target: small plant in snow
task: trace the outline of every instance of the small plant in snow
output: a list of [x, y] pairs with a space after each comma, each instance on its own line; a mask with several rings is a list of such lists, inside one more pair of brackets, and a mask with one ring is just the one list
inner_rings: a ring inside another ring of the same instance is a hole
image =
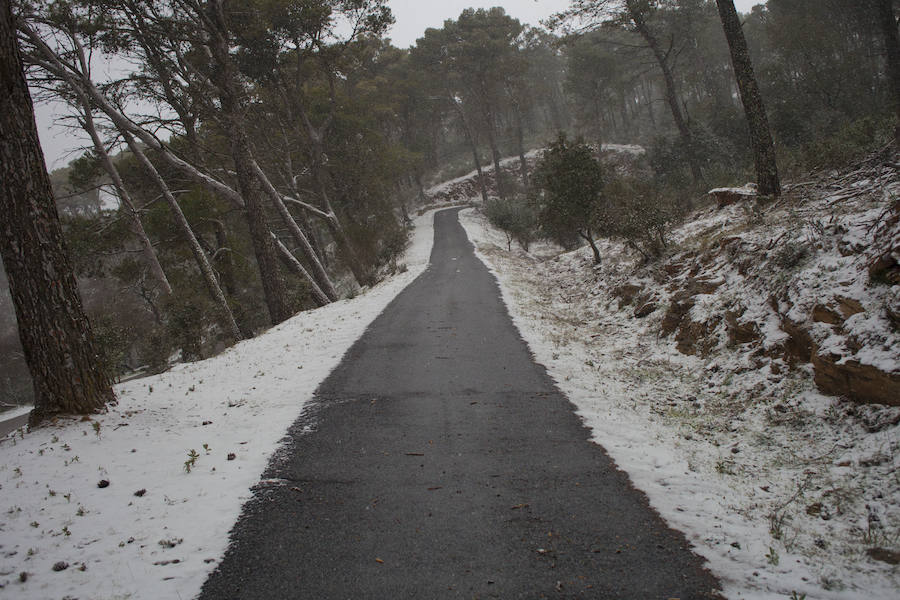
[[71, 536], [71, 532], [68, 528], [68, 526], [64, 526], [62, 529], [62, 532], [66, 537]]
[[778, 566], [780, 561], [779, 555], [776, 549], [770, 546], [769, 552], [765, 555], [768, 563], [774, 566]]
[[101, 426], [99, 421], [93, 421], [92, 423], [92, 427], [98, 439], [100, 439], [101, 435]]
[[195, 465], [199, 455], [195, 449], [191, 449], [188, 453], [188, 458], [184, 464], [184, 469], [186, 473], [190, 473], [192, 469]]
[[806, 600], [806, 594], [799, 594], [795, 591], [792, 591], [791, 595], [790, 596], [790, 600]]
[[203, 443], [202, 446], [205, 451], [205, 452], [208, 456], [209, 453], [210, 455], [211, 449], [207, 443]]
[[784, 524], [786, 517], [785, 513], [778, 514], [776, 513], [769, 514], [769, 520], [770, 526], [769, 530], [772, 537], [777, 540], [781, 540], [784, 535]]

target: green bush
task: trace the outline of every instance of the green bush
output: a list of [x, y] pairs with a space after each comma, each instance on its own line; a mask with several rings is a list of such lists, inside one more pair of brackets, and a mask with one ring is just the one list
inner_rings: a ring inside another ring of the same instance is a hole
[[508, 199], [504, 200], [492, 198], [483, 206], [483, 212], [485, 216], [492, 225], [506, 234], [508, 250], [511, 250], [511, 245], [514, 240], [527, 252], [537, 233], [537, 221], [533, 207], [527, 202], [520, 199]]

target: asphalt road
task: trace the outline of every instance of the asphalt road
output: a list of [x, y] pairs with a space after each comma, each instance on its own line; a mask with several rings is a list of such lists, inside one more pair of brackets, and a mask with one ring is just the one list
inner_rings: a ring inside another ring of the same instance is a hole
[[265, 477], [282, 480], [256, 489], [234, 529], [228, 553], [203, 587], [202, 599], [349, 599], [516, 598], [688, 599], [716, 597], [718, 585], [680, 533], [668, 528], [600, 447], [593, 444], [571, 405], [530, 355], [503, 306], [495, 279], [475, 256], [453, 209], [435, 215], [435, 244], [429, 269], [394, 300], [318, 390], [316, 402], [292, 427], [291, 436], [272, 463]]

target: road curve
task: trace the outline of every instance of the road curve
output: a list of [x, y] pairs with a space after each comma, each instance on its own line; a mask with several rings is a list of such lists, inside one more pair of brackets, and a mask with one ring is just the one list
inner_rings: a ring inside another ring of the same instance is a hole
[[454, 209], [437, 213], [431, 266], [387, 307], [318, 390], [314, 403], [292, 427], [290, 436], [264, 476], [279, 482], [256, 490], [235, 527], [227, 555], [205, 584], [200, 599], [346, 599], [519, 598], [686, 599], [718, 597], [719, 584], [703, 567], [682, 534], [669, 528], [601, 448], [589, 441], [589, 433], [541, 366], [536, 365], [505, 311], [495, 279], [475, 256]]

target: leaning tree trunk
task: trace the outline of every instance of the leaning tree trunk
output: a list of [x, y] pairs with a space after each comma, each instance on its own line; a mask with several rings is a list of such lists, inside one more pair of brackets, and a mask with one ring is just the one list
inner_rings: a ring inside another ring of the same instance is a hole
[[99, 136], [91, 112], [90, 104], [85, 96], [82, 100], [84, 117], [83, 128], [90, 136], [96, 152], [100, 158], [104, 168], [111, 179], [130, 225], [130, 230], [138, 240], [145, 261], [151, 272], [161, 287], [164, 295], [171, 295], [173, 291], [169, 281], [159, 261], [155, 250], [144, 228], [138, 211], [117, 169]]
[[98, 366], [98, 355], [91, 327], [83, 310], [72, 268], [65, 250], [61, 227], [37, 134], [32, 104], [19, 56], [10, 4], [7, 0], [0, 0], [0, 81], [3, 89], [0, 95], [0, 248], [19, 327], [19, 335], [33, 382], [36, 403], [30, 421], [35, 424], [45, 417], [57, 413], [87, 413], [96, 411], [115, 399], [107, 374]]
[[217, 276], [181, 208], [168, 186], [155, 167], [130, 133], [123, 131], [123, 136], [129, 148], [159, 188], [169, 207], [177, 228], [183, 239], [188, 244], [202, 274], [205, 283], [212, 298], [219, 308], [221, 315], [233, 338], [238, 341], [243, 339], [243, 335], [237, 324], [219, 283]]
[[699, 184], [703, 179], [695, 151], [693, 137], [680, 105], [673, 75], [666, 56], [656, 38], [650, 30], [639, 8], [632, 8], [633, 1], [626, 2], [626, 4], [637, 31], [651, 50], [663, 74], [666, 98], [675, 123], [683, 142], [694, 182]]
[[885, 45], [887, 68], [890, 77], [891, 93], [891, 98], [897, 118], [897, 122], [895, 126], [895, 140], [900, 146], [900, 40], [898, 40], [898, 23], [894, 16], [894, 0], [873, 0], [877, 3], [878, 19], [881, 27]]
[[753, 149], [757, 176], [758, 194], [765, 196], [778, 196], [781, 192], [775, 150], [766, 115], [764, 103], [758, 87], [741, 23], [732, 0], [717, 0], [718, 9], [731, 54], [732, 62], [750, 132], [751, 144]]
[[228, 137], [239, 190], [245, 205], [245, 212], [271, 323], [276, 325], [290, 318], [293, 313], [285, 282], [279, 270], [277, 250], [270, 236], [264, 208], [266, 192], [254, 169], [254, 159], [249, 139], [243, 124], [243, 91], [237, 70], [229, 51], [229, 34], [222, 1], [210, 2], [207, 7], [210, 26], [208, 47], [211, 52], [213, 64], [211, 80], [218, 89], [223, 123]]

